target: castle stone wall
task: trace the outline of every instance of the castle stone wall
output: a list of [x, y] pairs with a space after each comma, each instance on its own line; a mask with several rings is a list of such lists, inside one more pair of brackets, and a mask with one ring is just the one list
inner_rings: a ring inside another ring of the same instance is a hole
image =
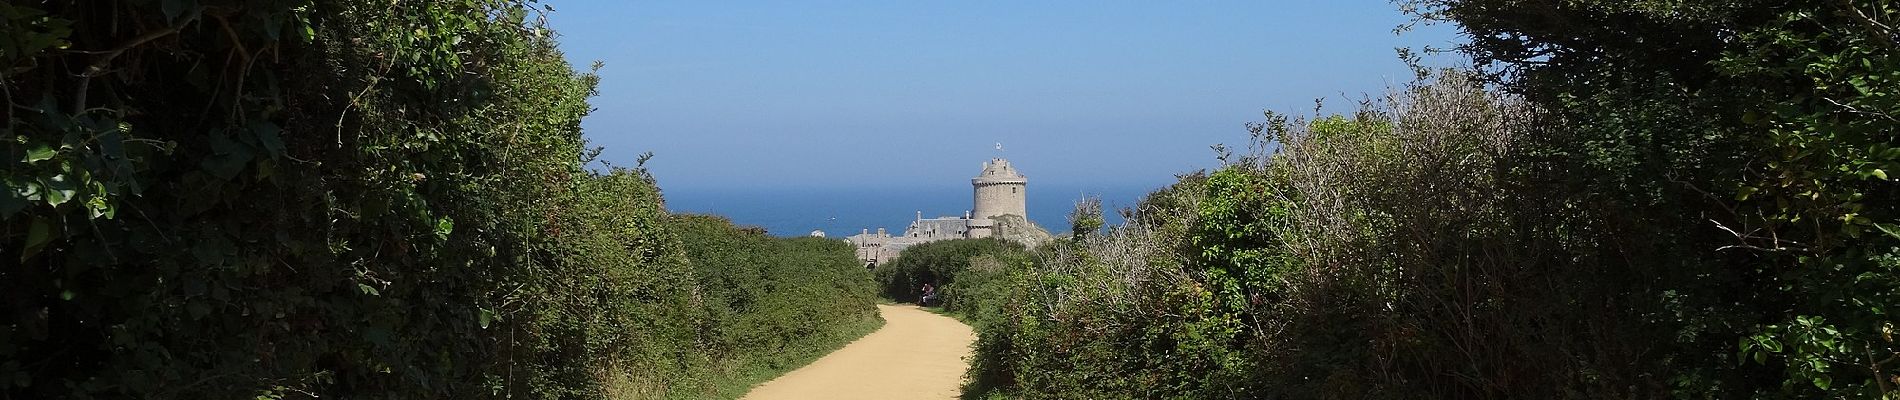
[[909, 246], [933, 241], [964, 238], [981, 238], [997, 236], [1031, 245], [1047, 240], [1048, 233], [1026, 220], [1026, 178], [1014, 169], [1007, 160], [995, 158], [985, 164], [982, 172], [972, 180], [973, 192], [972, 210], [962, 218], [950, 217], [924, 219], [921, 211], [902, 235], [890, 235], [881, 227], [874, 235], [867, 230], [845, 239], [857, 247], [858, 257], [869, 265], [887, 262]]
[[1022, 183], [989, 183], [976, 185], [974, 192], [974, 209], [972, 213], [972, 219], [983, 220], [1004, 215], [1011, 215], [1026, 216], [1026, 185]]
[[1027, 179], [1017, 171], [1013, 167], [1007, 160], [996, 158], [985, 164], [983, 171], [971, 181], [974, 191], [972, 219], [982, 221], [981, 225], [988, 226], [990, 218], [1005, 215], [1026, 216], [1026, 187]]

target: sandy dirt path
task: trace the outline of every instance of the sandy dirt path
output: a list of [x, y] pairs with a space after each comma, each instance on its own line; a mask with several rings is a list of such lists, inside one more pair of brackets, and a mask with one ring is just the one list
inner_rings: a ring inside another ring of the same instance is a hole
[[971, 328], [951, 318], [935, 314], [907, 305], [878, 305], [879, 312], [887, 322], [880, 329], [808, 365], [752, 389], [742, 400], [821, 399], [956, 399], [967, 364], [964, 359], [970, 352], [976, 337]]

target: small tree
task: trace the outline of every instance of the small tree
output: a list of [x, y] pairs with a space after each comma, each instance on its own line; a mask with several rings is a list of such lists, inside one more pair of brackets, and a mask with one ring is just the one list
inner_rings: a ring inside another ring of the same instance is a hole
[[1087, 196], [1077, 201], [1075, 208], [1069, 215], [1069, 220], [1071, 224], [1073, 239], [1079, 242], [1100, 230], [1105, 225], [1101, 201], [1098, 196]]

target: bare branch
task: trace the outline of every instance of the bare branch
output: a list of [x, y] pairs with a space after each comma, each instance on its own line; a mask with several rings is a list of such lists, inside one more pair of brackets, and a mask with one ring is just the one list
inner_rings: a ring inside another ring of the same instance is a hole
[[103, 75], [112, 60], [129, 50], [151, 41], [177, 33], [186, 25], [196, 20], [205, 7], [200, 6], [189, 14], [193, 17], [180, 19], [170, 26], [145, 33], [121, 43], [113, 48], [101, 51], [73, 51], [79, 53], [95, 55], [93, 62], [78, 75], [79, 79], [76, 84], [72, 109], [76, 111], [85, 110], [87, 106], [87, 96], [89, 89], [89, 82], [92, 77]]

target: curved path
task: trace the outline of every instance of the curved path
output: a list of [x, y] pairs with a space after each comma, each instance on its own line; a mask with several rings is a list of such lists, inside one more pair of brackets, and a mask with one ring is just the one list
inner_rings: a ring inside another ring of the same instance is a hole
[[743, 400], [813, 399], [956, 399], [967, 364], [963, 358], [970, 354], [975, 335], [970, 327], [950, 318], [905, 305], [878, 305], [879, 312], [886, 321], [883, 327], [808, 365], [752, 389]]

